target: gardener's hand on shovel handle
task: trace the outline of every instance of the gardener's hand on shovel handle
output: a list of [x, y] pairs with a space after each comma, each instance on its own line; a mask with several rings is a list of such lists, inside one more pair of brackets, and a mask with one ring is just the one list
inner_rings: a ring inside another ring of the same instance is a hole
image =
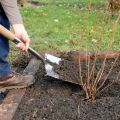
[[17, 47], [23, 51], [27, 51], [28, 49], [30, 40], [26, 31], [23, 25], [24, 24], [14, 24], [13, 26], [15, 33], [16, 34], [14, 34], [1, 25], [0, 26], [0, 34], [7, 38], [9, 40], [13, 41], [16, 45]]
[[25, 29], [24, 25], [22, 24], [14, 24], [13, 27], [14, 28], [15, 36], [23, 42], [24, 43], [20, 43], [16, 45], [17, 47], [23, 51], [27, 51], [29, 46], [30, 40], [26, 30]]

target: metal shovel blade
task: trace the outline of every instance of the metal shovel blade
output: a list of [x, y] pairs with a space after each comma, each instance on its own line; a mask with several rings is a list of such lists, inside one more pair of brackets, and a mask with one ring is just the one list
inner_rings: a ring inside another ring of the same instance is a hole
[[57, 57], [50, 54], [45, 53], [44, 57], [45, 56], [46, 65], [45, 63], [46, 76], [49, 76], [55, 78], [55, 79], [60, 80], [71, 83], [75, 84], [80, 85], [79, 82], [74, 81], [67, 79], [63, 78], [63, 75], [61, 78], [61, 75], [56, 72], [54, 66], [57, 65], [59, 66], [61, 61], [64, 59]]
[[45, 53], [45, 57], [46, 65], [45, 63], [46, 76], [50, 76], [54, 78], [59, 79], [60, 78], [59, 74], [58, 74], [54, 71], [54, 67], [53, 64], [55, 64], [59, 65], [59, 63], [62, 59], [58, 57]]

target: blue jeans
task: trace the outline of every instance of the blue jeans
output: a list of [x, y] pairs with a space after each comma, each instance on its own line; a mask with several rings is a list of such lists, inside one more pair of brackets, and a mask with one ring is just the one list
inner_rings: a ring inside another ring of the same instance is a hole
[[[10, 64], [8, 62], [7, 58], [9, 51], [9, 42], [6, 38], [1, 35], [0, 36], [0, 78], [4, 77], [8, 75], [12, 72]], [[0, 14], [0, 24], [4, 26], [5, 28], [10, 29], [10, 25], [9, 21], [4, 12], [3, 12], [1, 13]]]

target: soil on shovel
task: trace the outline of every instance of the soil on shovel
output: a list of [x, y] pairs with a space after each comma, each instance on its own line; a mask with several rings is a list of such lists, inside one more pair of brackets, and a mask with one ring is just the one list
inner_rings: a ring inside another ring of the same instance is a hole
[[[120, 86], [118, 82], [113, 85], [104, 91], [104, 92], [100, 97], [95, 100], [97, 101], [83, 101], [82, 99], [84, 95], [84, 91], [82, 89], [80, 85], [77, 85], [66, 82], [49, 77], [44, 77], [44, 66], [41, 66], [40, 70], [36, 75], [36, 83], [32, 86], [28, 88], [24, 97], [13, 119], [14, 120], [120, 120]], [[72, 80], [73, 78], [78, 81], [79, 80], [78, 69], [78, 63], [71, 61], [72, 62], [67, 61], [63, 61], [59, 64], [62, 66], [56, 66], [55, 70], [65, 78], [66, 75], [66, 79], [70, 79]], [[119, 58], [116, 63], [114, 68], [108, 79], [110, 81], [116, 78], [120, 68], [120, 58]], [[112, 62], [113, 64], [114, 59], [111, 59], [107, 60], [103, 76], [102, 78], [107, 74], [110, 68], [111, 64]], [[82, 62], [82, 74], [85, 79], [86, 75], [86, 71], [85, 62]], [[98, 72], [100, 65], [103, 61], [102, 59], [101, 59], [97, 61], [95, 69], [96, 73]]]

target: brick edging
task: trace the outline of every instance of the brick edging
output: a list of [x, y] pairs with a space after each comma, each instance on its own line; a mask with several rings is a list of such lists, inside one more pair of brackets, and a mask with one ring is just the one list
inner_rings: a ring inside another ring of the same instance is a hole
[[0, 106], [0, 120], [12, 120], [15, 113], [21, 101], [23, 96], [24, 96], [26, 89], [25, 88], [23, 89], [19, 89], [11, 90], [6, 97], [3, 102]]

